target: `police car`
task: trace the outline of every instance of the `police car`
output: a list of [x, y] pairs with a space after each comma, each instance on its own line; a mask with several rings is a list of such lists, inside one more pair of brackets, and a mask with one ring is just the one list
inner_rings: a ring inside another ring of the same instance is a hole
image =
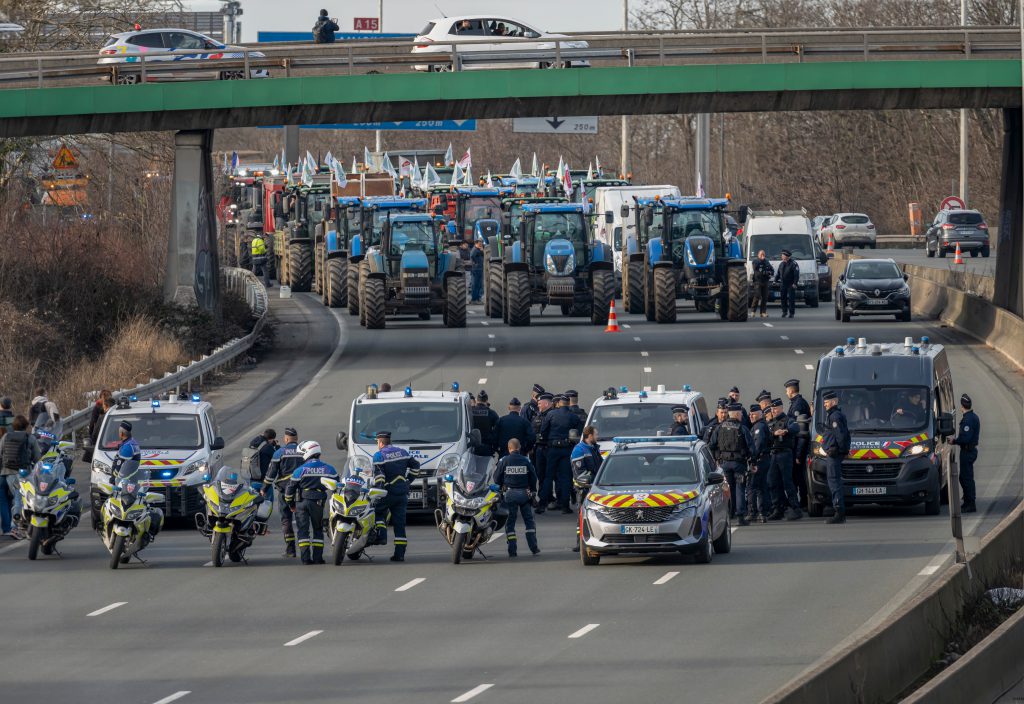
[[580, 516], [581, 562], [588, 566], [599, 564], [601, 556], [662, 553], [692, 554], [698, 563], [709, 563], [715, 553], [728, 553], [731, 549], [731, 532], [729, 522], [729, 489], [706, 444], [694, 436], [656, 436], [652, 437], [615, 437], [614, 447], [602, 464], [584, 501]]
[[586, 424], [596, 426], [601, 455], [605, 457], [613, 447], [615, 437], [670, 435], [674, 422], [672, 408], [681, 405], [689, 406], [689, 429], [691, 434], [699, 435], [709, 419], [706, 402], [702, 393], [694, 391], [688, 384], [678, 391], [668, 390], [665, 385], [659, 385], [653, 390], [643, 390], [632, 392], [626, 387], [610, 388], [593, 403]]
[[120, 423], [127, 420], [132, 426], [132, 435], [139, 445], [141, 452], [141, 465], [150, 472], [149, 490], [161, 493], [166, 497], [163, 510], [167, 516], [193, 517], [203, 506], [198, 486], [203, 483], [205, 474], [215, 475], [222, 465], [224, 443], [212, 405], [197, 394], [185, 394], [177, 397], [139, 401], [134, 397], [121, 397], [117, 405], [104, 415], [91, 466], [91, 495], [94, 526], [99, 517], [99, 509], [106, 497], [98, 489], [98, 483], [110, 483], [113, 463], [117, 453]]
[[340, 432], [337, 441], [339, 449], [347, 450], [350, 468], [366, 474], [372, 473], [372, 457], [378, 451], [375, 436], [378, 431], [390, 431], [392, 445], [402, 448], [419, 461], [424, 478], [410, 480], [408, 511], [432, 511], [437, 505], [437, 477], [455, 472], [463, 462], [469, 461], [480, 432], [472, 429], [470, 394], [459, 390], [459, 385], [455, 382], [450, 391], [414, 390], [409, 386], [400, 391], [378, 392], [374, 385], [352, 402], [348, 433]]

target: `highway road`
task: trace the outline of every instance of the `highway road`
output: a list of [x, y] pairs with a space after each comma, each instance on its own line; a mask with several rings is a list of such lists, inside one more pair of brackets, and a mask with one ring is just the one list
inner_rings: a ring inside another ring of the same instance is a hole
[[[208, 568], [209, 544], [193, 530], [166, 530], [144, 554], [149, 563], [110, 571], [99, 539], [83, 525], [62, 544], [63, 557], [26, 561], [24, 543], [0, 547], [0, 585], [8, 598], [0, 655], [4, 701], [75, 701], [119, 704], [259, 702], [620, 702], [631, 694], [653, 701], [753, 702], [767, 695], [856, 632], [884, 619], [889, 610], [939, 573], [951, 555], [948, 515], [926, 517], [917, 509], [855, 509], [846, 525], [827, 528], [817, 519], [734, 528], [734, 550], [705, 566], [672, 559], [617, 559], [584, 569], [573, 552], [572, 517], [546, 514], [537, 519], [541, 556], [508, 561], [500, 538], [486, 551], [489, 558], [452, 566], [445, 540], [423, 519], [412, 525], [407, 563], [388, 563], [389, 548], [375, 549], [376, 560], [307, 568], [281, 557], [280, 531], [256, 542], [247, 565]], [[437, 389], [459, 380], [466, 389], [486, 388], [499, 411], [513, 394], [524, 398], [535, 381], [555, 390], [577, 388], [586, 404], [608, 385], [692, 385], [714, 399], [736, 383], [748, 402], [762, 386], [780, 394], [782, 381], [795, 375], [810, 391], [817, 355], [852, 335], [879, 341], [926, 336], [950, 346], [956, 393], [970, 392], [984, 424], [978, 471], [979, 513], [965, 522], [971, 536], [981, 535], [1021, 497], [1021, 378], [1006, 369], [999, 355], [928, 323], [860, 320], [842, 326], [828, 308], [798, 310], [796, 320], [772, 318], [735, 325], [688, 311], [674, 326], [659, 326], [636, 316], [621, 315], [622, 332], [613, 335], [580, 321], [547, 314], [529, 328], [511, 329], [474, 312], [466, 330], [444, 330], [438, 321], [402, 320], [381, 331], [362, 330], [347, 313], [325, 309], [309, 294], [273, 301], [280, 347], [252, 372], [208, 395], [219, 408], [231, 458], [260, 427], [295, 425], [303, 438], [320, 440], [333, 460], [333, 437], [347, 422], [350, 402], [370, 381]]]
[[899, 249], [853, 250], [856, 255], [862, 258], [891, 258], [900, 263], [954, 271], [964, 271], [991, 276], [995, 276], [996, 254], [994, 251], [988, 259], [980, 256], [973, 257], [963, 252], [964, 265], [953, 265], [953, 255], [942, 258], [934, 257], [930, 258], [926, 256], [923, 247], [910, 249]]

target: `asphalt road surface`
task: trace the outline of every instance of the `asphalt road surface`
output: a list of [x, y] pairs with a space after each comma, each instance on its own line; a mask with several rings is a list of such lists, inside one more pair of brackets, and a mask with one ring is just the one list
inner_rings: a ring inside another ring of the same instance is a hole
[[954, 265], [954, 256], [948, 255], [944, 258], [926, 256], [923, 246], [912, 249], [899, 249], [853, 250], [861, 258], [891, 258], [899, 263], [916, 265], [955, 271], [963, 271], [994, 276], [996, 264], [996, 253], [992, 252], [991, 257], [985, 258], [980, 255], [973, 257], [967, 252], [963, 252], [964, 265]]
[[[111, 704], [340, 702], [616, 702], [633, 695], [651, 701], [752, 702], [764, 697], [862, 628], [869, 628], [950, 564], [949, 516], [927, 517], [919, 508], [854, 510], [845, 526], [826, 527], [814, 519], [734, 528], [734, 550], [706, 565], [666, 558], [611, 559], [585, 569], [572, 551], [573, 519], [549, 513], [537, 518], [541, 556], [507, 560], [501, 537], [486, 548], [487, 558], [452, 566], [446, 542], [424, 518], [412, 525], [407, 563], [389, 563], [390, 547], [373, 549], [375, 560], [307, 568], [283, 557], [279, 526], [250, 549], [248, 565], [208, 568], [209, 544], [192, 529], [167, 529], [143, 555], [148, 562], [110, 571], [99, 539], [84, 525], [60, 545], [63, 556], [27, 561], [25, 543], [0, 546], [0, 585], [6, 598], [0, 655], [3, 701], [102, 701]], [[999, 355], [928, 323], [860, 320], [844, 325], [834, 321], [830, 307], [798, 310], [796, 320], [756, 319], [739, 325], [687, 310], [672, 327], [622, 315], [622, 332], [610, 335], [582, 320], [545, 314], [531, 328], [510, 329], [475, 312], [465, 330], [444, 330], [439, 320], [389, 322], [386, 331], [364, 331], [345, 312], [327, 310], [308, 294], [274, 302], [280, 348], [249, 374], [209, 395], [219, 410], [231, 457], [261, 427], [296, 425], [303, 439], [318, 439], [332, 462], [335, 432], [347, 425], [350, 402], [371, 381], [438, 390], [458, 379], [465, 389], [486, 388], [499, 412], [513, 395], [524, 398], [535, 381], [557, 391], [576, 387], [587, 405], [608, 385], [692, 385], [714, 399], [736, 383], [748, 402], [763, 386], [780, 395], [783, 380], [798, 376], [810, 392], [817, 355], [852, 335], [879, 341], [928, 336], [949, 346], [956, 393], [970, 392], [984, 425], [977, 471], [980, 512], [965, 522], [972, 537], [987, 531], [1021, 495], [1021, 379], [1007, 371]]]

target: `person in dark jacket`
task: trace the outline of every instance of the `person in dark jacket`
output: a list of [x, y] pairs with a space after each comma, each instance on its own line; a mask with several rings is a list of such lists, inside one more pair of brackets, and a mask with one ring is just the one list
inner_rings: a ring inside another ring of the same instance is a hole
[[759, 404], [751, 404], [749, 411], [751, 422], [750, 434], [753, 441], [748, 479], [746, 484], [747, 500], [747, 522], [767, 523], [768, 515], [772, 512], [770, 495], [767, 482], [770, 460], [768, 441], [769, 431], [763, 412]]
[[[30, 469], [39, 459], [41, 455], [40, 449], [35, 437], [29, 430], [29, 421], [24, 415], [17, 415], [13, 421], [10, 429], [0, 441], [0, 478], [7, 493], [4, 497], [9, 522], [21, 512], [21, 498], [18, 473], [19, 469]], [[26, 536], [14, 526], [8, 526], [8, 530], [14, 539], [22, 539]]]
[[477, 239], [471, 252], [471, 268], [472, 282], [470, 298], [470, 303], [478, 303], [482, 302], [483, 288], [484, 258], [483, 241]]
[[315, 44], [330, 43], [335, 43], [335, 32], [341, 30], [335, 18], [329, 18], [327, 9], [321, 9], [319, 16], [312, 30]]
[[517, 557], [517, 540], [515, 529], [517, 519], [520, 513], [525, 523], [527, 544], [533, 555], [541, 553], [536, 538], [536, 525], [532, 505], [537, 489], [537, 474], [531, 462], [521, 453], [520, 441], [512, 437], [503, 449], [506, 453], [498, 462], [495, 470], [494, 483], [501, 488], [503, 500], [509, 512], [505, 528], [508, 554], [511, 559]]
[[528, 455], [534, 444], [536, 436], [531, 423], [521, 415], [521, 405], [518, 398], [512, 398], [508, 405], [508, 414], [500, 418], [495, 427], [495, 443], [502, 458], [508, 454], [508, 441], [514, 438], [519, 441], [522, 454]]
[[114, 404], [112, 393], [108, 390], [104, 389], [100, 393], [91, 411], [88, 429], [88, 435], [89, 443], [86, 447], [83, 453], [83, 461], [87, 462], [91, 462], [94, 448], [98, 441], [98, 437], [103, 418], [106, 413]]
[[760, 250], [752, 265], [752, 293], [750, 301], [751, 318], [759, 305], [761, 318], [767, 317], [766, 307], [769, 296], [769, 286], [775, 272], [767, 258], [764, 250]]
[[806, 500], [808, 490], [807, 481], [807, 460], [810, 450], [810, 434], [809, 430], [812, 411], [809, 404], [800, 393], [800, 382], [796, 378], [785, 381], [786, 394], [789, 400], [787, 415], [791, 421], [796, 422], [800, 428], [793, 451], [793, 480], [798, 492], [801, 502]]
[[959, 480], [963, 492], [961, 513], [976, 513], [976, 494], [974, 472], [974, 467], [978, 454], [977, 450], [980, 439], [980, 420], [978, 416], [972, 409], [972, 399], [964, 393], [961, 397], [961, 404], [962, 418], [960, 424], [960, 430], [956, 438], [946, 440], [959, 447]]
[[14, 418], [13, 409], [13, 402], [10, 398], [6, 397], [0, 399], [0, 438], [2, 438], [10, 428]]
[[739, 526], [748, 526], [745, 485], [747, 468], [753, 456], [754, 442], [750, 433], [742, 423], [742, 404], [734, 402], [727, 407], [728, 417], [715, 428], [708, 444], [713, 455], [726, 477], [730, 490], [730, 516], [739, 516]]
[[575, 430], [579, 433], [583, 430], [583, 422], [569, 410], [569, 398], [559, 395], [557, 399], [558, 406], [543, 418], [538, 436], [538, 442], [542, 441], [547, 445], [546, 456], [546, 470], [540, 498], [541, 508], [537, 511], [541, 513], [552, 499], [552, 488], [555, 488], [557, 503], [564, 514], [571, 514], [570, 503], [571, 481], [572, 476], [570, 458], [573, 448], [577, 443], [570, 439], [570, 431]]
[[489, 398], [486, 390], [481, 390], [476, 397], [476, 403], [471, 407], [472, 427], [480, 431], [481, 443], [473, 453], [481, 456], [491, 456], [496, 452], [495, 443], [495, 431], [499, 418], [496, 412], [490, 408], [488, 402]]
[[820, 447], [826, 456], [825, 460], [827, 480], [834, 510], [833, 516], [826, 520], [826, 524], [841, 524], [845, 522], [844, 486], [842, 475], [842, 460], [850, 453], [851, 437], [848, 429], [846, 417], [839, 408], [838, 395], [834, 390], [828, 390], [821, 395], [826, 416]]
[[788, 316], [793, 319], [795, 311], [795, 301], [799, 283], [800, 275], [799, 265], [791, 257], [791, 251], [783, 250], [781, 254], [782, 260], [775, 275], [775, 279], [780, 285], [780, 295], [783, 319]]

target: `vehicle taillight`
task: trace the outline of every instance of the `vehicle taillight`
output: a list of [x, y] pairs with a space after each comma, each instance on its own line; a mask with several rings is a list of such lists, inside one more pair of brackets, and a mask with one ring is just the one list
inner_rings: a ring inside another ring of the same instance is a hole
[[428, 47], [429, 43], [433, 43], [433, 40], [428, 38], [423, 38], [418, 40], [426, 43], [421, 44], [417, 44], [415, 48], [423, 49]]
[[867, 229], [871, 230], [875, 229], [875, 226], [872, 224], [868, 224], [867, 227]]
[[983, 230], [987, 230], [988, 228], [987, 224], [986, 223], [982, 223], [978, 225], [977, 224], [977, 229]]
[[956, 229], [955, 228], [956, 226], [950, 223], [946, 223], [941, 226], [941, 229], [948, 230]]
[[841, 229], [845, 229], [846, 226], [842, 224], [838, 224], [837, 226], [836, 224], [836, 229], [841, 230]]
[[115, 49], [102, 49], [100, 52], [101, 55], [114, 55], [117, 53]]

